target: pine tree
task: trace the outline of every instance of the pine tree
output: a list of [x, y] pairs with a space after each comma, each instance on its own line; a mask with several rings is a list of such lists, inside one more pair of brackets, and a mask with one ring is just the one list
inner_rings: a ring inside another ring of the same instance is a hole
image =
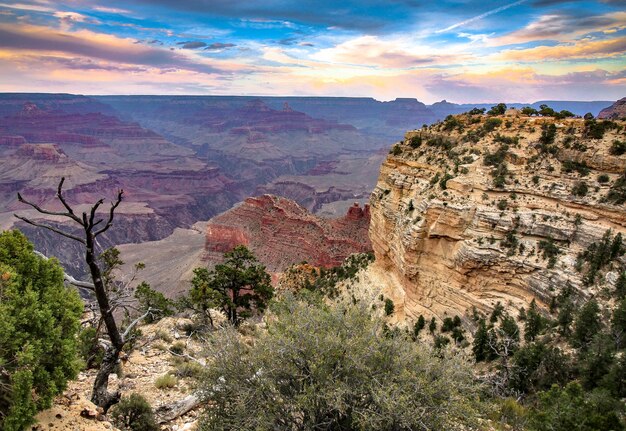
[[78, 370], [77, 337], [83, 305], [75, 289], [64, 286], [62, 269], [56, 260], [43, 258], [35, 254], [32, 246], [24, 235], [18, 231], [0, 232], [0, 429], [7, 431], [21, 431], [33, 423], [35, 412], [50, 407], [53, 398], [65, 388], [68, 380], [74, 378]]
[[528, 310], [525, 325], [525, 332], [524, 337], [527, 342], [533, 341], [536, 337], [542, 331], [544, 324], [543, 318], [539, 312], [535, 300], [533, 299]]
[[574, 332], [572, 338], [572, 344], [576, 347], [586, 349], [589, 344], [597, 333], [601, 330], [602, 325], [599, 318], [599, 307], [597, 302], [592, 299], [585, 304], [582, 308], [576, 319], [574, 327]]
[[478, 323], [478, 328], [474, 336], [474, 338], [472, 350], [474, 354], [476, 362], [480, 362], [486, 360], [489, 349], [488, 341], [489, 341], [487, 329], [485, 319], [481, 318]]

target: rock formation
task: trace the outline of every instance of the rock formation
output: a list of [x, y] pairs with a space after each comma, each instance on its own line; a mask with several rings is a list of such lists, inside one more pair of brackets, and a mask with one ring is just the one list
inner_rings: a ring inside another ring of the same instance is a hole
[[540, 306], [546, 306], [556, 294], [570, 283], [577, 295], [589, 296], [615, 281], [616, 273], [602, 273], [596, 285], [584, 286], [583, 274], [575, 269], [577, 255], [609, 230], [626, 234], [625, 185], [626, 154], [612, 147], [625, 140], [625, 122], [607, 123], [579, 119], [519, 118], [462, 115], [406, 134], [405, 140], [394, 146], [382, 166], [378, 183], [371, 196], [371, 214], [370, 237], [377, 261], [370, 270], [393, 281], [386, 291], [394, 300], [399, 318], [414, 319], [421, 314], [438, 316], [464, 314], [473, 308], [487, 311], [499, 301], [508, 306], [525, 308], [535, 298]]
[[334, 219], [327, 219], [316, 217], [294, 202], [286, 199], [270, 195], [264, 195], [259, 197], [248, 198], [241, 204], [209, 221], [206, 228], [205, 261], [212, 262], [220, 262], [223, 254], [238, 245], [247, 245], [270, 272], [281, 272], [290, 265], [305, 261], [315, 266], [329, 267], [339, 265], [349, 254], [371, 251], [367, 233], [369, 224], [369, 207], [361, 208], [357, 202], [349, 209], [346, 216]]
[[613, 105], [612, 105], [602, 110], [598, 115], [599, 119], [626, 119], [626, 97], [625, 97], [615, 102]]

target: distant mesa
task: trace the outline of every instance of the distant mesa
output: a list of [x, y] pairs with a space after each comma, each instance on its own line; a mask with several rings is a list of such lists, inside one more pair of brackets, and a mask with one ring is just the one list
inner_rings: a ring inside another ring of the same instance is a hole
[[622, 119], [626, 118], [626, 97], [625, 97], [615, 102], [613, 105], [612, 105], [604, 109], [598, 114], [598, 118], [603, 119], [611, 119], [613, 120], [618, 119]]
[[272, 272], [282, 272], [291, 265], [305, 261], [317, 267], [329, 267], [340, 265], [349, 254], [371, 251], [368, 233], [370, 217], [368, 204], [363, 208], [357, 203], [350, 207], [345, 216], [333, 219], [327, 219], [315, 216], [291, 200], [271, 195], [247, 198], [243, 203], [211, 219], [207, 224], [204, 260], [210, 264], [220, 262], [225, 251], [231, 250], [238, 245], [245, 245], [250, 248], [264, 265]]

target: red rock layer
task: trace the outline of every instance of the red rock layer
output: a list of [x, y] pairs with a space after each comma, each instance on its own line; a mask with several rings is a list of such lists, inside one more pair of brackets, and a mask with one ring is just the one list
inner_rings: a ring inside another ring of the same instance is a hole
[[362, 208], [356, 203], [349, 210], [346, 216], [335, 219], [326, 219], [315, 216], [291, 200], [270, 195], [247, 198], [242, 204], [212, 219], [207, 227], [204, 259], [210, 263], [219, 262], [224, 252], [243, 244], [250, 248], [264, 265], [272, 272], [281, 272], [289, 266], [296, 263], [307, 262], [315, 266], [329, 267], [339, 265], [349, 254], [372, 251], [368, 235], [369, 219], [369, 205]]

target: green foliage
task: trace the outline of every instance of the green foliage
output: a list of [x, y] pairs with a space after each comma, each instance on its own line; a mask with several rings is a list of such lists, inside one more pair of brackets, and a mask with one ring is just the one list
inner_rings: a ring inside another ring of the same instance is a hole
[[576, 196], [582, 197], [587, 195], [589, 188], [586, 182], [582, 181], [578, 181], [580, 182], [576, 182], [572, 188], [572, 194]]
[[542, 253], [542, 258], [548, 260], [547, 268], [552, 268], [556, 265], [557, 258], [561, 251], [552, 238], [548, 237], [547, 239], [539, 241], [538, 245], [539, 249]]
[[534, 108], [528, 106], [521, 109], [521, 114], [529, 116], [538, 115], [538, 111]]
[[490, 359], [492, 354], [491, 350], [489, 346], [489, 336], [486, 324], [485, 319], [480, 319], [478, 323], [478, 329], [474, 335], [474, 339], [472, 349], [476, 362], [484, 361]]
[[98, 343], [98, 336], [96, 328], [89, 326], [81, 330], [78, 336], [78, 346], [80, 355], [84, 361], [87, 368], [89, 369], [98, 368], [102, 361], [105, 352], [103, 347]]
[[504, 103], [500, 103], [492, 107], [488, 112], [487, 110], [487, 115], [491, 115], [495, 116], [499, 115], [503, 115], [506, 113], [507, 105]]
[[445, 119], [443, 123], [443, 129], [446, 131], [451, 131], [462, 126], [463, 125], [456, 116], [450, 115], [448, 115]]
[[553, 384], [557, 384], [561, 385], [566, 383], [571, 379], [572, 373], [571, 360], [559, 348], [540, 342], [533, 342], [525, 345], [518, 349], [515, 353], [512, 360], [513, 364], [512, 371], [509, 383], [510, 388], [520, 393], [531, 393], [537, 391], [549, 389]]
[[626, 141], [624, 141], [614, 140], [609, 150], [610, 154], [619, 156], [625, 154], [626, 152]]
[[83, 304], [75, 290], [64, 286], [62, 269], [55, 259], [46, 260], [36, 255], [31, 244], [23, 234], [16, 230], [0, 233], [0, 429], [7, 431], [21, 431], [31, 424], [37, 411], [47, 408], [51, 405], [52, 399], [64, 389], [68, 380], [75, 377], [80, 365], [76, 335], [80, 327], [79, 320], [83, 310]]
[[355, 279], [358, 272], [369, 265], [374, 259], [374, 253], [361, 253], [348, 256], [341, 265], [327, 269], [321, 268], [318, 273], [314, 276], [312, 281], [306, 280], [302, 288], [311, 291], [315, 291], [331, 298], [337, 296], [337, 284], [343, 281]]
[[600, 311], [597, 301], [592, 299], [583, 305], [575, 321], [574, 330], [571, 341], [573, 346], [585, 350], [596, 334], [601, 330], [602, 326], [599, 313]]
[[504, 144], [497, 149], [495, 153], [487, 153], [484, 158], [484, 166], [497, 166], [503, 163], [508, 153], [509, 147], [508, 145]]
[[128, 397], [122, 398], [118, 404], [114, 406], [111, 412], [112, 421], [121, 431], [158, 431], [160, 428], [156, 421], [152, 407], [144, 397], [137, 393], [133, 393]]
[[237, 325], [244, 319], [251, 316], [253, 311], [263, 312], [273, 295], [270, 277], [263, 266], [259, 264], [255, 256], [244, 246], [237, 246], [231, 251], [224, 254], [225, 262], [216, 266], [214, 270], [209, 271], [205, 268], [195, 268], [190, 295], [191, 301], [199, 307], [205, 314], [211, 308], [220, 308], [232, 324]]
[[615, 297], [619, 299], [623, 299], [626, 298], [626, 271], [621, 271], [615, 284]]
[[582, 177], [587, 176], [590, 171], [589, 167], [587, 166], [585, 162], [579, 162], [571, 160], [567, 160], [562, 162], [562, 168], [563, 172], [568, 173], [575, 171]]
[[162, 293], [155, 290], [146, 282], [141, 282], [136, 289], [134, 295], [138, 302], [140, 310], [143, 312], [152, 309], [151, 313], [147, 315], [145, 319], [146, 323], [152, 323], [159, 320], [164, 317], [173, 315], [175, 311], [174, 303], [163, 295]]
[[608, 120], [602, 121], [603, 120], [597, 121], [594, 119], [585, 119], [585, 136], [592, 139], [602, 139], [606, 131], [617, 127], [617, 123]]
[[537, 336], [541, 333], [545, 326], [545, 320], [540, 314], [535, 300], [533, 299], [528, 310], [526, 314], [524, 337], [527, 342], [533, 341]]
[[155, 387], [159, 389], [167, 389], [175, 387], [178, 384], [178, 380], [175, 375], [172, 374], [168, 372], [168, 373], [158, 377], [155, 381]]
[[554, 144], [555, 139], [557, 131], [555, 124], [552, 123], [548, 124], [543, 123], [542, 127], [542, 131], [541, 135], [539, 139], [540, 147], [540, 153], [546, 153], [555, 154], [557, 149], [553, 144]]
[[610, 189], [607, 195], [607, 200], [615, 204], [622, 205], [626, 202], [626, 171], [612, 184]]
[[622, 242], [622, 236], [619, 232], [614, 238], [611, 230], [607, 230], [600, 241], [591, 244], [582, 252], [577, 257], [577, 266], [579, 270], [583, 270], [585, 262], [587, 265], [583, 281], [585, 285], [592, 285], [595, 281], [598, 272], [604, 267], [619, 257], [623, 255], [626, 250]]
[[418, 319], [415, 323], [413, 329], [413, 335], [415, 339], [417, 339], [421, 331], [424, 329], [425, 325], [425, 320], [423, 316], [424, 315], [420, 315]]
[[531, 413], [530, 431], [575, 431], [625, 430], [624, 425], [616, 412], [620, 410], [619, 402], [611, 398], [606, 391], [596, 391], [586, 394], [578, 383], [572, 382], [562, 389], [555, 385], [548, 391], [540, 394], [537, 406]]
[[447, 188], [447, 181], [450, 179], [454, 178], [454, 176], [448, 173], [446, 173], [440, 181], [439, 183], [440, 187], [442, 190], [446, 190]]
[[538, 113], [543, 116], [554, 116], [555, 112], [554, 110], [547, 105], [545, 104], [541, 104], [543, 105], [540, 105]]
[[429, 330], [432, 334], [433, 333], [436, 331], [437, 327], [437, 323], [435, 317], [432, 317], [429, 324]]
[[486, 109], [484, 108], [474, 108], [466, 112], [466, 114], [471, 116], [474, 115], [481, 115], [485, 113]]
[[401, 153], [402, 155], [402, 148], [398, 145], [394, 145], [390, 151], [389, 153], [394, 156], [399, 156]]
[[603, 184], [608, 183], [610, 179], [608, 175], [606, 174], [599, 174], [597, 178], [598, 183]]
[[485, 134], [491, 132], [502, 125], [502, 120], [499, 118], [488, 118], [485, 122], [483, 126], [483, 130]]
[[389, 316], [393, 314], [395, 308], [394, 303], [390, 298], [386, 298], [384, 302], [384, 311], [386, 316]]
[[420, 135], [415, 135], [409, 139], [407, 143], [411, 148], [415, 149], [421, 146], [423, 141], [422, 136]]
[[201, 382], [201, 392], [210, 402], [200, 422], [199, 430], [316, 430], [407, 430], [426, 429], [439, 430], [471, 428], [480, 408], [477, 398], [479, 389], [468, 366], [459, 358], [443, 353], [439, 355], [401, 333], [385, 331], [383, 322], [371, 317], [366, 308], [329, 305], [318, 302], [302, 302], [288, 295], [273, 307], [274, 316], [268, 323], [268, 330], [261, 333], [254, 343], [248, 343], [230, 328], [219, 332], [208, 346], [209, 356], [205, 375]]

